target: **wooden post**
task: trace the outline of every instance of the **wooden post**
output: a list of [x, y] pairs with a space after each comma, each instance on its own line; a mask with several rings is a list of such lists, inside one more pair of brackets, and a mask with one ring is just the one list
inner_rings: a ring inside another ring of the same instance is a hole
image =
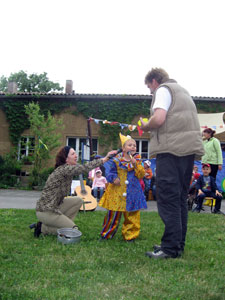
[[90, 117], [87, 121], [88, 136], [89, 140], [90, 154], [90, 161], [94, 160], [93, 159], [93, 148], [92, 141], [91, 128], [90, 121], [91, 123], [91, 119]]

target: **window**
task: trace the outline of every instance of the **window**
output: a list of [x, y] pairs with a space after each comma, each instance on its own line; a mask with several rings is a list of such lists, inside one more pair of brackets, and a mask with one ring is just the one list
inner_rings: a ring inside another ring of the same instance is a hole
[[18, 144], [18, 160], [19, 160], [27, 156], [32, 156], [32, 155], [34, 152], [35, 142], [35, 138], [33, 137], [21, 137], [21, 138]]
[[136, 140], [137, 148], [137, 153], [142, 156], [140, 157], [143, 159], [148, 159], [149, 157], [149, 141], [147, 140]]
[[[90, 154], [89, 139], [87, 138], [81, 138], [71, 137], [67, 137], [67, 145], [75, 149], [76, 153], [79, 155], [79, 159], [82, 160], [90, 160]], [[96, 156], [97, 153], [98, 145], [97, 139], [92, 139], [92, 142], [93, 152]]]

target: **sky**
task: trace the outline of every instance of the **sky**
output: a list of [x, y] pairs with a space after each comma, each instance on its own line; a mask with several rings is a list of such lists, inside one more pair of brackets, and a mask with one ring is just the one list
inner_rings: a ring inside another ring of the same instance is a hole
[[149, 91], [144, 82], [144, 78], [151, 68], [159, 67], [165, 69], [169, 75], [189, 91], [192, 96], [213, 97], [225, 97], [225, 37], [224, 0], [115, 0], [0, 0], [0, 7], [1, 14], [0, 23], [1, 32], [0, 53], [0, 76], [8, 76], [12, 73], [22, 70], [30, 74], [47, 72], [49, 80], [56, 82], [65, 87], [66, 80], [72, 80], [75, 93], [88, 94], [115, 94], [148, 95]]

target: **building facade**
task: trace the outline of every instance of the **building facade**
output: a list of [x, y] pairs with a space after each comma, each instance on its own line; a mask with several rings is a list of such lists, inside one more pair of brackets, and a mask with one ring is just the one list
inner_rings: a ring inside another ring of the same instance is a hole
[[[141, 154], [142, 158], [149, 158], [149, 143], [150, 133], [143, 133], [141, 136], [137, 129], [130, 131], [128, 125], [136, 126], [140, 116], [149, 118], [149, 110], [151, 102], [151, 96], [135, 95], [108, 95], [86, 94], [75, 94], [72, 88], [66, 87], [66, 93], [39, 94], [33, 93], [19, 93], [15, 92], [7, 94], [5, 93], [0, 93], [0, 154], [1, 156], [9, 152], [12, 147], [16, 146], [18, 150], [18, 160], [22, 157], [27, 156], [31, 153], [35, 142], [30, 131], [29, 126], [24, 126], [24, 131], [16, 133], [17, 127], [22, 126], [27, 122], [27, 117], [24, 112], [24, 105], [32, 102], [38, 102], [43, 111], [50, 110], [53, 115], [63, 120], [63, 129], [59, 128], [62, 132], [62, 136], [60, 142], [61, 146], [69, 145], [73, 147], [79, 155], [80, 159], [89, 159], [90, 155], [90, 132], [91, 130], [92, 149], [95, 154], [104, 155], [107, 150], [115, 149], [115, 145], [110, 137], [114, 131], [112, 128], [107, 137], [107, 130], [102, 130], [102, 121], [108, 122], [106, 126], [117, 129], [118, 132], [118, 125], [123, 133], [130, 134], [137, 142], [137, 151]], [[199, 112], [220, 112], [225, 111], [225, 98], [193, 97]], [[217, 136], [223, 144], [225, 141], [225, 134], [222, 133]], [[89, 123], [90, 127], [88, 131], [88, 120], [91, 116], [92, 120]], [[14, 117], [18, 119], [18, 123], [13, 122]], [[117, 147], [119, 147], [119, 138], [118, 143]], [[53, 151], [57, 152], [58, 148]], [[116, 124], [110, 122], [117, 122]]]

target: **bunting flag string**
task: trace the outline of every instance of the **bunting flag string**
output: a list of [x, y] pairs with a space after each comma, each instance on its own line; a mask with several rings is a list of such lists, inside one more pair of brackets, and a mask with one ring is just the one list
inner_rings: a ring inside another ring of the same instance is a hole
[[[143, 134], [143, 132], [138, 124], [136, 125], [122, 123], [115, 121], [111, 121], [99, 119], [93, 118], [90, 117], [89, 119], [90, 121], [94, 121], [97, 125], [98, 124], [101, 122], [104, 124], [107, 124], [112, 126], [115, 125], [119, 125], [121, 128], [122, 131], [125, 127], [126, 128], [130, 131], [134, 131], [136, 128], [138, 131], [139, 136], [142, 136]], [[218, 133], [224, 130], [222, 129], [225, 128], [225, 125], [223, 124], [207, 126], [208, 125], [202, 125], [205, 123], [201, 122], [200, 123], [200, 127], [203, 129], [210, 127], [211, 128], [218, 131], [216, 132]], [[147, 120], [146, 118], [144, 121]], [[209, 114], [208, 117], [210, 116]], [[200, 115], [201, 117], [201, 114]]]
[[90, 117], [89, 119], [90, 121], [94, 121], [97, 125], [98, 124], [101, 122], [104, 124], [113, 125], [111, 126], [115, 125], [119, 125], [121, 128], [122, 131], [124, 128], [128, 128], [129, 131], [134, 131], [136, 129], [138, 130], [139, 136], [142, 136], [143, 132], [140, 128], [140, 126], [138, 125], [127, 124], [114, 121], [103, 120], [99, 119], [93, 118]]
[[206, 125], [202, 126], [199, 127], [203, 128], [207, 128], [216, 129], [221, 128], [225, 128], [225, 125], [215, 125], [209, 126]]

